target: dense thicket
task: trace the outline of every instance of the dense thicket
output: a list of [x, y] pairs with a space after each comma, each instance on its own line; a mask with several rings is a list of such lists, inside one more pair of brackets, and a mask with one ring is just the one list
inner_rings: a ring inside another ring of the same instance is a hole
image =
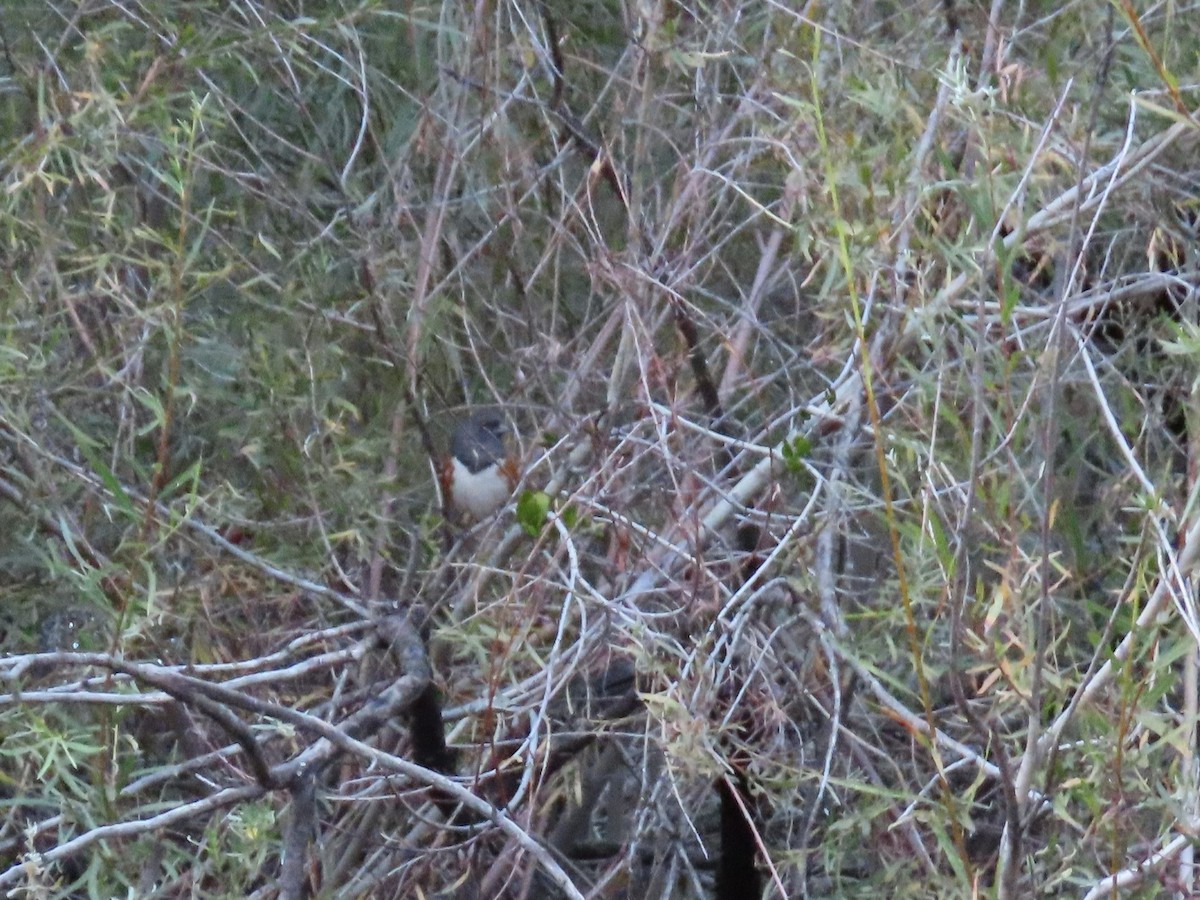
[[[1197, 709], [1200, 290], [1200, 14], [1189, 3], [876, 3], [500, 2], [5, 0], [0, 26], [0, 889], [36, 896], [598, 897], [1188, 896], [1200, 890], [1191, 844], [1200, 825]], [[498, 409], [515, 428], [524, 477], [510, 506], [480, 523], [445, 514], [435, 482], [452, 426], [475, 407]]]

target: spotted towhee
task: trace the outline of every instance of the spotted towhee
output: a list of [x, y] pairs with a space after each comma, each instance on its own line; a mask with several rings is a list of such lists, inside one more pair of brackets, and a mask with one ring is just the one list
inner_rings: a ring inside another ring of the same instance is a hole
[[442, 487], [451, 510], [480, 521], [502, 506], [511, 495], [519, 479], [517, 459], [505, 441], [511, 431], [504, 417], [498, 411], [482, 411], [472, 415], [456, 427], [451, 440], [451, 453], [442, 466]]

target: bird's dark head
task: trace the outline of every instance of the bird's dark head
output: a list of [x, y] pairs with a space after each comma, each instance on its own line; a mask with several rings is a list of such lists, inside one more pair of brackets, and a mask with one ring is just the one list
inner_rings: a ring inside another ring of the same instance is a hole
[[451, 453], [474, 474], [504, 460], [507, 454], [505, 438], [511, 431], [503, 415], [496, 411], [482, 411], [474, 414], [456, 428], [451, 439]]

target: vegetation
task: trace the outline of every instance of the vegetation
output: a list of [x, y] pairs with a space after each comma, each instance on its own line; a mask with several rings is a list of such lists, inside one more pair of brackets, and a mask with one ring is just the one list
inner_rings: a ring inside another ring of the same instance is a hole
[[[24, 897], [1154, 897], [1200, 893], [1197, 688], [1200, 432], [1200, 15], [1191, 3], [873, 3], [525, 2], [5, 0], [0, 18], [0, 805], [0, 889]], [[519, 433], [523, 478], [511, 505], [483, 522], [461, 522], [438, 498], [436, 473], [453, 425], [479, 406], [500, 409]]]

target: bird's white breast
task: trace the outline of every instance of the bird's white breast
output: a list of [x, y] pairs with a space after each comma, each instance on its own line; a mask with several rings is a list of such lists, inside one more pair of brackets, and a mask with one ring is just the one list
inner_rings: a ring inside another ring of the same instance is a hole
[[481, 519], [492, 513], [506, 502], [510, 494], [510, 487], [497, 465], [490, 466], [474, 474], [459, 459], [453, 458], [453, 502], [477, 519]]

